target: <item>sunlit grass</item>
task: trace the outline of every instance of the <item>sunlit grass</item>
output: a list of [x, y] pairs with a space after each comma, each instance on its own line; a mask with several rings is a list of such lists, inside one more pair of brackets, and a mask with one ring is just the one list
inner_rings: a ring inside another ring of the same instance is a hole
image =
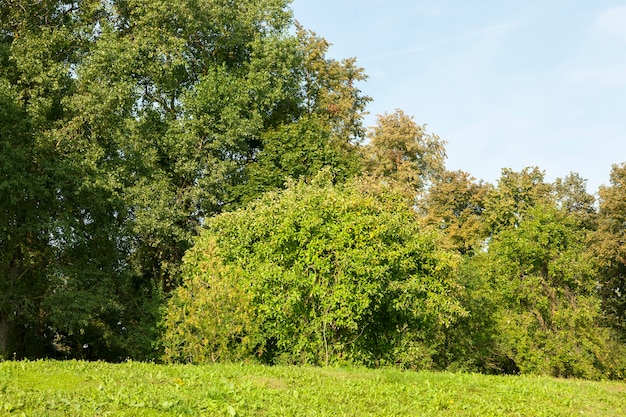
[[618, 382], [600, 382], [555, 379], [544, 377], [503, 377], [466, 374], [419, 372], [403, 372], [391, 369], [379, 370], [253, 366], [249, 365], [173, 366], [131, 362], [117, 365], [104, 363], [38, 361], [36, 362], [0, 362], [0, 415], [53, 416], [185, 416], [189, 415], [292, 416], [391, 416], [414, 415], [437, 416], [626, 416], [626, 384]]

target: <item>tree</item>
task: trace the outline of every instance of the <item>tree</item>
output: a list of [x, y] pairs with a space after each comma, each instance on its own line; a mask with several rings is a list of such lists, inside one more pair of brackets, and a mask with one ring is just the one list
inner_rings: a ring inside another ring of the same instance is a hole
[[425, 126], [418, 126], [409, 115], [398, 109], [394, 113], [379, 115], [376, 126], [368, 133], [369, 142], [364, 149], [367, 173], [375, 177], [397, 182], [405, 187], [414, 194], [421, 191], [436, 179], [440, 178], [444, 171], [445, 151], [445, 142], [435, 135], [426, 133]]
[[74, 238], [81, 235], [83, 216], [74, 217], [64, 206], [64, 199], [72, 196], [82, 183], [73, 178], [68, 182], [73, 170], [64, 163], [63, 157], [56, 152], [56, 140], [51, 131], [66, 119], [63, 97], [72, 94], [74, 85], [69, 69], [80, 59], [83, 30], [88, 30], [75, 8], [80, 4], [56, 1], [19, 2], [3, 5], [0, 12], [0, 101], [2, 124], [1, 140], [3, 150], [1, 160], [2, 220], [0, 280], [0, 355], [4, 356], [13, 351], [17, 357], [42, 355], [49, 353], [50, 339], [44, 342], [48, 312], [45, 302], [50, 294], [49, 282], [55, 278], [60, 266], [59, 260], [61, 240], [57, 239], [64, 224], [72, 229]]
[[549, 374], [553, 376], [595, 378], [609, 377], [622, 378], [624, 370], [623, 352], [610, 329], [602, 324], [602, 311], [596, 288], [595, 270], [586, 255], [586, 231], [579, 228], [575, 218], [554, 206], [539, 204], [527, 210], [516, 226], [502, 230], [490, 241], [488, 251], [476, 259], [475, 269], [482, 272], [490, 284], [497, 308], [497, 350], [523, 373]]
[[289, 179], [312, 178], [324, 168], [330, 168], [335, 175], [334, 181], [340, 183], [360, 174], [362, 169], [360, 156], [355, 146], [346, 146], [333, 137], [331, 131], [323, 120], [316, 116], [304, 116], [295, 123], [289, 124], [263, 134], [262, 139], [264, 145], [255, 158], [246, 168], [247, 180], [238, 189], [241, 194], [240, 199], [242, 206], [257, 198], [264, 192], [284, 187]]
[[606, 317], [607, 323], [618, 331], [623, 342], [626, 342], [626, 164], [622, 163], [613, 166], [610, 177], [610, 185], [600, 187], [599, 192], [600, 202], [599, 206], [598, 225], [596, 232], [592, 236], [591, 250], [600, 270], [600, 291], [602, 295], [603, 307]]
[[26, 112], [19, 106], [16, 94], [4, 78], [0, 79], [0, 254], [0, 357], [5, 357], [11, 352], [18, 350], [25, 335], [19, 334], [19, 328], [26, 329], [36, 316], [40, 299], [45, 287], [45, 277], [43, 273], [50, 256], [46, 243], [54, 197], [46, 189], [46, 178], [42, 175], [45, 168], [37, 164], [37, 150], [32, 129]]
[[586, 180], [576, 173], [571, 173], [563, 178], [557, 178], [553, 185], [555, 201], [560, 208], [566, 212], [572, 215], [580, 222], [580, 226], [586, 229], [591, 230], [595, 229], [597, 213], [595, 197], [587, 192], [586, 187]]
[[446, 330], [444, 354], [436, 359], [450, 367], [470, 370], [513, 373], [520, 372], [596, 378], [607, 377], [620, 378], [624, 371], [623, 347], [607, 325], [601, 309], [597, 282], [598, 272], [588, 250], [590, 234], [595, 226], [593, 199], [585, 190], [584, 182], [576, 173], [549, 185], [537, 168], [527, 168], [518, 173], [505, 169], [496, 187], [482, 188], [483, 194], [470, 193], [472, 183], [463, 175], [449, 175], [431, 187], [420, 205], [427, 223], [437, 227], [449, 236], [458, 236], [466, 225], [476, 226], [469, 240], [459, 237], [457, 242], [466, 244], [480, 242], [480, 251], [465, 251], [466, 256], [461, 264], [458, 281], [465, 289], [461, 302], [469, 314], [466, 318], [459, 319], [454, 327]]
[[537, 167], [527, 167], [519, 172], [504, 168], [495, 188], [486, 200], [487, 224], [488, 229], [491, 234], [497, 233], [501, 230], [518, 225], [523, 219], [528, 210], [539, 204], [545, 203], [549, 204], [553, 201], [551, 184], [545, 182], [545, 173]]
[[462, 254], [470, 254], [481, 248], [487, 236], [485, 217], [485, 208], [487, 196], [493, 191], [491, 185], [481, 182], [477, 183], [469, 174], [461, 171], [446, 171], [431, 186], [420, 203], [420, 209], [424, 216], [424, 222], [442, 231], [450, 240], [450, 244]]
[[[19, 144], [5, 155], [15, 158], [3, 168], [5, 194], [15, 196], [2, 207], [15, 225], [23, 220], [36, 234], [4, 230], [15, 242], [2, 238], [6, 256], [3, 268], [18, 264], [15, 275], [26, 286], [10, 298], [29, 300], [30, 317], [11, 325], [13, 329], [31, 328], [34, 340], [54, 355], [78, 356], [84, 340], [93, 341], [97, 357], [112, 359], [149, 355], [159, 303], [163, 295], [178, 285], [180, 262], [199, 226], [210, 216], [236, 208], [272, 187], [282, 187], [289, 176], [312, 175], [312, 170], [325, 165], [335, 166], [339, 177], [351, 175], [355, 152], [352, 147], [366, 100], [352, 84], [365, 77], [352, 59], [340, 62], [325, 58], [324, 40], [295, 31], [287, 0], [239, 1], [206, 0], [177, 2], [155, 1], [46, 0], [5, 2], [0, 9], [0, 77], [9, 84], [3, 87], [2, 106], [8, 111], [6, 144]], [[290, 167], [293, 155], [268, 155], [268, 151], [289, 153], [305, 152], [309, 166]], [[6, 303], [0, 307], [0, 328], [7, 328], [7, 316], [17, 310]], [[18, 355], [25, 355], [25, 334], [20, 339]], [[267, 174], [263, 180], [249, 186], [259, 172]], [[334, 99], [342, 111], [328, 111]], [[309, 144], [295, 141], [302, 131]], [[30, 248], [30, 253], [16, 251], [17, 247]], [[17, 280], [7, 279], [7, 287]], [[33, 205], [26, 213], [24, 204]]]
[[[309, 38], [289, 34], [291, 19], [284, 0], [272, 0], [261, 4], [252, 1], [238, 2], [235, 8], [230, 2], [178, 2], [175, 6], [163, 1], [114, 3], [99, 21], [102, 32], [78, 72], [81, 83], [80, 97], [73, 100], [77, 114], [70, 126], [78, 138], [96, 137], [106, 156], [99, 155], [94, 165], [110, 178], [108, 186], [113, 193], [121, 193], [127, 205], [124, 215], [131, 241], [131, 263], [137, 275], [156, 282], [166, 291], [176, 286], [180, 261], [198, 227], [204, 219], [252, 200], [265, 190], [283, 186], [288, 176], [312, 175], [312, 169], [328, 162], [341, 167], [349, 139], [332, 137], [339, 118], [349, 117], [357, 126], [363, 106], [355, 104], [337, 116], [327, 112], [320, 97], [343, 97], [347, 93], [356, 104], [365, 99], [349, 83], [362, 77], [360, 69], [325, 59], [325, 48], [311, 48]], [[312, 168], [302, 171], [274, 160], [265, 150], [291, 152], [287, 144], [294, 141], [294, 132], [308, 131], [303, 137], [312, 143], [300, 143]], [[313, 94], [307, 80], [312, 73], [318, 85]], [[327, 153], [335, 159], [327, 162]]]
[[308, 115], [316, 114], [325, 119], [331, 130], [332, 136], [347, 145], [352, 141], [358, 143], [364, 137], [366, 133], [362, 125], [362, 119], [367, 103], [372, 99], [362, 95], [356, 84], [367, 79], [363, 68], [356, 66], [356, 58], [350, 58], [339, 61], [327, 58], [326, 54], [330, 45], [328, 41], [296, 24], [297, 34], [300, 41], [303, 59], [302, 69], [300, 74], [303, 78], [302, 83], [302, 94], [304, 101], [304, 110]]
[[374, 365], [397, 363], [416, 368], [431, 366], [441, 329], [452, 324], [464, 312], [457, 299], [459, 289], [454, 280], [455, 256], [438, 248], [435, 235], [421, 232], [416, 225], [416, 214], [402, 194], [385, 185], [376, 186], [365, 180], [355, 181], [343, 186], [333, 186], [327, 172], [310, 184], [298, 181], [282, 192], [268, 194], [247, 208], [212, 218], [193, 248], [185, 257], [183, 285], [178, 289], [168, 306], [164, 339], [166, 357], [170, 360], [198, 363], [219, 360], [259, 360], [266, 363], [306, 363], [310, 364], [355, 363]]

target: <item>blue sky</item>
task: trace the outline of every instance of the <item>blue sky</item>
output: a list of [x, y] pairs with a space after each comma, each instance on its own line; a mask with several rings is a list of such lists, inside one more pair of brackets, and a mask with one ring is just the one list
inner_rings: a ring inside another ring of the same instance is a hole
[[368, 108], [367, 126], [374, 125], [377, 115], [399, 108], [414, 116], [414, 120], [447, 141], [447, 169], [468, 171], [476, 178], [495, 183], [503, 167], [519, 170], [526, 166], [537, 166], [545, 171], [549, 182], [573, 171], [588, 179], [588, 190], [594, 193], [601, 184], [607, 184], [612, 164], [626, 162], [626, 1], [590, 0], [530, 0], [518, 1], [474, 0], [358, 0], [295, 0], [292, 4], [296, 20], [333, 44], [329, 54], [333, 58], [356, 57], [360, 66], [364, 67], [369, 79], [359, 87], [374, 100]]

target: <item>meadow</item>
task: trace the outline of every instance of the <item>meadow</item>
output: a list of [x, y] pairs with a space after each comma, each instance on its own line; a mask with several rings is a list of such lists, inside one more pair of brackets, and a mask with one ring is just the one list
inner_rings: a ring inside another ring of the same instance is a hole
[[291, 367], [226, 364], [199, 366], [128, 362], [120, 364], [76, 361], [0, 361], [0, 416], [304, 416], [605, 416], [626, 416], [626, 386], [625, 382], [595, 381], [529, 376], [491, 376], [475, 374], [400, 371], [393, 369], [372, 370], [364, 369]]

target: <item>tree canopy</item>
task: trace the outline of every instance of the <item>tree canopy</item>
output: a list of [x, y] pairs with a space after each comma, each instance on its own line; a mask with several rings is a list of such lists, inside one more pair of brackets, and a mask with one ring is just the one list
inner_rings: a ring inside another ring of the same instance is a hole
[[445, 169], [445, 142], [436, 135], [426, 133], [425, 126], [419, 126], [411, 117], [398, 108], [394, 113], [379, 115], [376, 126], [371, 129], [369, 136], [370, 141], [365, 148], [366, 169], [372, 176], [395, 181], [414, 193], [418, 193], [424, 190], [427, 185], [440, 178]]
[[385, 364], [399, 363], [408, 367], [428, 366], [443, 328], [452, 325], [458, 317], [466, 314], [456, 298], [460, 287], [454, 283], [456, 256], [438, 247], [436, 235], [419, 231], [415, 212], [402, 194], [388, 186], [373, 186], [372, 181], [361, 180], [340, 186], [332, 186], [325, 170], [310, 184], [296, 182], [283, 192], [268, 194], [245, 209], [213, 217], [183, 263], [183, 283], [171, 301], [166, 321], [166, 354], [170, 359], [197, 362], [231, 359], [254, 359], [269, 363], [327, 364], [332, 363]]
[[[294, 24], [286, 0], [228, 2], [219, 0], [185, 1], [67, 1], [3, 2], [0, 13], [0, 100], [2, 123], [2, 215], [7, 218], [2, 230], [2, 287], [6, 289], [0, 300], [0, 354], [15, 352], [20, 356], [45, 354], [28, 351], [27, 346], [42, 346], [48, 355], [77, 356], [86, 342], [97, 345], [99, 356], [111, 359], [150, 354], [160, 297], [177, 286], [180, 262], [199, 226], [210, 216], [241, 206], [270, 189], [283, 187], [288, 179], [312, 175], [325, 166], [333, 167], [340, 180], [359, 172], [356, 143], [362, 135], [361, 118], [368, 99], [353, 85], [366, 77], [353, 60], [336, 61], [325, 56], [329, 43]], [[38, 343], [28, 343], [31, 330]]]
[[624, 163], [613, 166], [609, 184], [601, 187], [596, 197], [587, 191], [585, 181], [576, 172], [550, 182], [540, 167], [505, 168], [494, 185], [474, 179], [470, 173], [445, 170], [446, 142], [401, 109], [379, 115], [373, 127], [362, 126], [369, 98], [358, 89], [367, 77], [355, 58], [335, 59], [328, 57], [329, 42], [295, 22], [288, 0], [187, 0], [176, 2], [160, 0], [0, 0], [0, 358], [93, 358], [114, 361], [130, 358], [197, 362], [238, 359], [268, 363], [355, 364], [510, 373], [518, 372], [594, 378], [623, 378], [626, 374], [625, 258], [626, 170]]

